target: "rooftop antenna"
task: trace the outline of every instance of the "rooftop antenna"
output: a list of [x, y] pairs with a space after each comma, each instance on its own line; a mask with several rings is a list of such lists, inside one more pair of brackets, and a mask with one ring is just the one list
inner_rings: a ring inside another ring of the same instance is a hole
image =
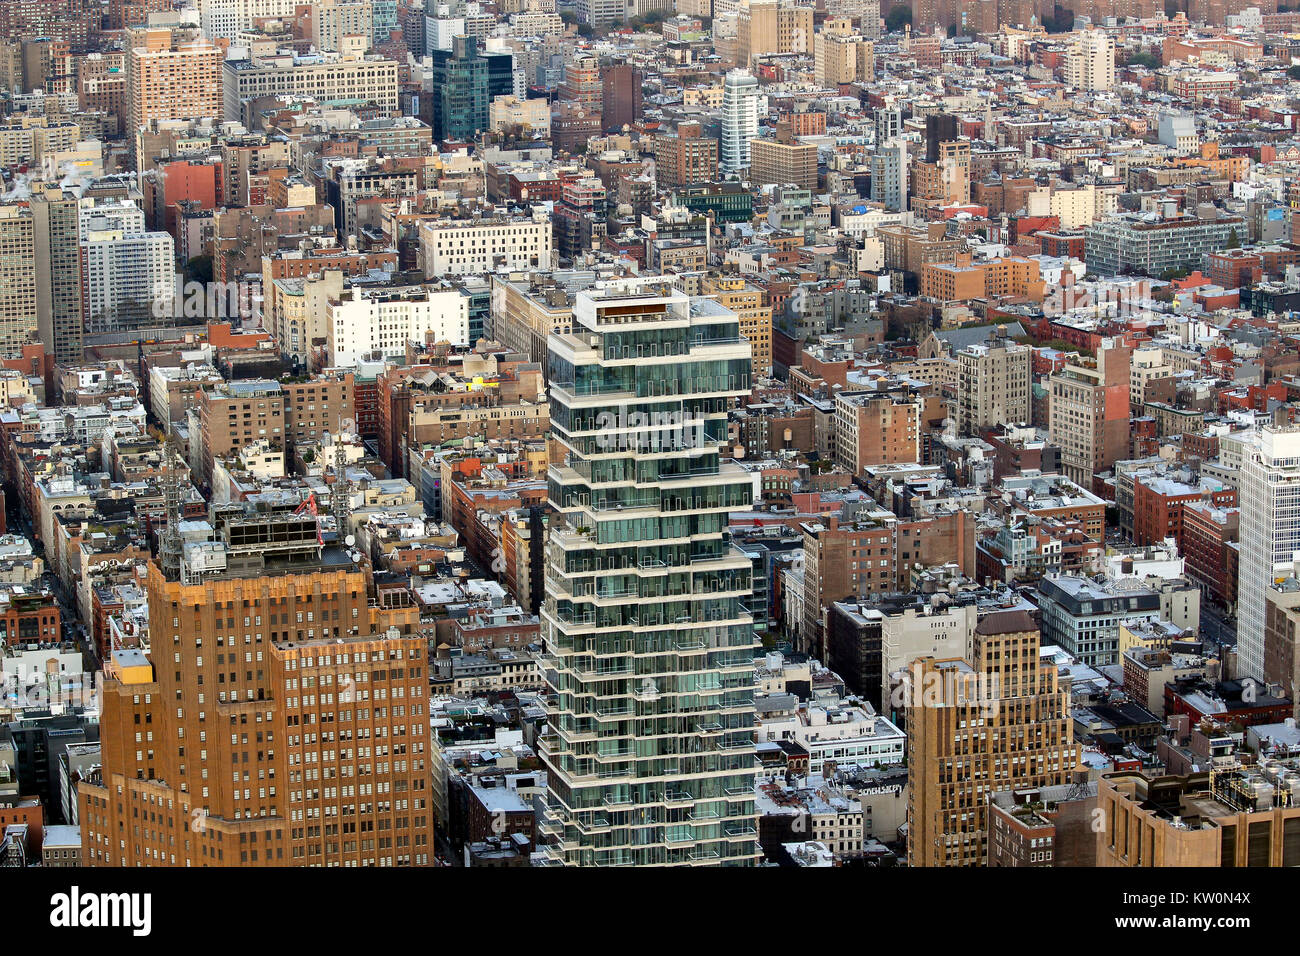
[[346, 451], [342, 436], [355, 429], [356, 422], [351, 418], [345, 417], [340, 419], [338, 431], [334, 439], [334, 458], [333, 469], [335, 477], [331, 490], [331, 511], [335, 519], [340, 546], [347, 534], [350, 514], [350, 488], [346, 474]]
[[166, 525], [161, 538], [159, 550], [159, 561], [161, 568], [168, 579], [175, 580], [180, 578], [183, 550], [183, 542], [179, 525], [181, 521], [181, 477], [179, 463], [178, 444], [174, 434], [169, 434], [164, 443], [164, 465], [162, 479], [166, 517]]

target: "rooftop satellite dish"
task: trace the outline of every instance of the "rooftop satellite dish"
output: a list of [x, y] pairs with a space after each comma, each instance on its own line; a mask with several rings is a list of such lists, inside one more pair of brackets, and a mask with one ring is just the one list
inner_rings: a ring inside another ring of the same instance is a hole
[[345, 537], [345, 543], [350, 549], [355, 543], [355, 535], [350, 534]]

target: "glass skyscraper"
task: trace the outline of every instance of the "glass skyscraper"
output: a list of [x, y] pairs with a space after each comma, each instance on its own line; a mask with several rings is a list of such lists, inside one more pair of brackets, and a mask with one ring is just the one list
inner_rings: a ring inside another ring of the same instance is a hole
[[754, 486], [747, 472], [721, 456], [727, 441], [727, 409], [750, 388], [750, 345], [740, 336], [737, 316], [712, 299], [687, 297], [659, 277], [614, 282], [577, 295], [572, 333], [549, 337], [549, 366], [552, 430], [568, 455], [549, 471], [549, 496], [557, 513], [547, 545], [545, 599], [541, 610], [551, 719], [539, 748], [549, 770], [548, 808], [541, 826], [549, 861], [569, 865], [747, 865], [756, 861], [754, 659], [758, 645], [749, 610], [752, 595], [751, 560], [730, 545], [728, 514], [752, 508]]
[[479, 53], [476, 37], [454, 36], [452, 50], [431, 50], [431, 103], [432, 134], [435, 141], [473, 142], [478, 133], [488, 127], [489, 85], [489, 63]]

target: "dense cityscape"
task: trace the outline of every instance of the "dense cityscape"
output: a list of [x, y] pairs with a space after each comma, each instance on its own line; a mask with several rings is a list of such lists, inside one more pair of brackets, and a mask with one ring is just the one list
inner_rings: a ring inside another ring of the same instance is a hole
[[[1266, 868], [1300, 865], [1300, 8], [1244, 0], [2, 0], [0, 31], [0, 868], [253, 867]], [[52, 904], [51, 926], [109, 926], [75, 886]]]

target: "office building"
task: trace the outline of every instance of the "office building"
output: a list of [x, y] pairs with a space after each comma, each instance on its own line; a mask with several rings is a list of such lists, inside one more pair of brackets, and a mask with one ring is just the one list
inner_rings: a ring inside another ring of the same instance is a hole
[[1104, 825], [1099, 835], [1096, 865], [1103, 867], [1189, 867], [1222, 868], [1300, 866], [1300, 844], [1293, 835], [1300, 830], [1300, 809], [1293, 798], [1300, 781], [1300, 768], [1294, 758], [1248, 762], [1239, 756], [1214, 757], [1212, 768], [1181, 775], [1156, 776], [1139, 770], [1105, 773], [1098, 782], [1098, 809]]
[[116, 651], [104, 671], [101, 773], [79, 784], [84, 863], [89, 866], [424, 866], [433, 862], [430, 786], [427, 651], [414, 606], [375, 607], [367, 574], [339, 548], [322, 546], [315, 515], [214, 513], [210, 540], [181, 539], [177, 492], [158, 561], [149, 563], [147, 588], [154, 652]]
[[576, 334], [551, 337], [549, 363], [553, 436], [567, 454], [550, 472], [550, 503], [557, 511], [550, 528], [542, 619], [546, 678], [554, 705], [540, 752], [547, 767], [549, 816], [543, 826], [549, 859], [568, 865], [748, 865], [756, 862], [754, 660], [757, 645], [750, 610], [752, 561], [730, 545], [727, 517], [752, 507], [752, 483], [737, 465], [722, 460], [728, 406], [749, 391], [751, 358], [734, 315], [710, 299], [693, 299], [652, 278], [579, 292], [573, 309]]
[[638, 68], [628, 64], [615, 64], [601, 67], [602, 92], [601, 105], [603, 131], [607, 133], [619, 133], [627, 126], [634, 124], [640, 117], [642, 108], [642, 92], [643, 74]]
[[610, 26], [624, 22], [626, 10], [623, 0], [578, 0], [576, 11], [579, 22], [598, 28]]
[[1228, 243], [1231, 233], [1236, 230], [1239, 236], [1246, 232], [1245, 222], [1239, 217], [1221, 214], [1213, 218], [1184, 215], [1161, 216], [1150, 213], [1144, 215], [1128, 214], [1113, 215], [1088, 225], [1084, 231], [1086, 264], [1090, 272], [1102, 277], [1114, 276], [1127, 272], [1158, 277], [1169, 270], [1200, 268], [1205, 255], [1221, 251]]
[[1068, 688], [1059, 685], [1057, 664], [1040, 656], [1040, 636], [1031, 616], [1025, 611], [1000, 611], [985, 615], [974, 628], [972, 660], [921, 658], [908, 670], [903, 694], [907, 713], [909, 793], [908, 822], [908, 866], [987, 866], [990, 796], [1001, 791], [1072, 784], [1081, 754], [1074, 741]]
[[1042, 629], [1044, 640], [1061, 648], [1087, 666], [1102, 667], [1120, 663], [1121, 627], [1160, 620], [1162, 616], [1160, 592], [1144, 587], [1132, 580], [1098, 582], [1085, 576], [1048, 574], [1038, 581], [1038, 599], [1042, 612]]
[[420, 264], [427, 278], [433, 279], [451, 275], [494, 272], [500, 267], [524, 269], [550, 269], [552, 265], [552, 223], [540, 210], [529, 217], [499, 217], [479, 219], [425, 221], [420, 224]]
[[198, 5], [200, 30], [209, 39], [225, 38], [233, 39], [252, 27], [256, 18], [292, 18], [297, 0], [199, 0]]
[[244, 105], [248, 100], [269, 96], [309, 97], [319, 101], [343, 100], [371, 104], [381, 111], [391, 114], [398, 111], [398, 63], [381, 57], [347, 58], [334, 54], [299, 56], [292, 53], [278, 53], [270, 56], [220, 62], [223, 118], [244, 123], [251, 128], [256, 125], [244, 113]]
[[429, 54], [432, 62], [431, 85], [433, 139], [438, 142], [473, 142], [479, 133], [488, 128], [488, 62], [478, 53], [478, 39], [466, 36], [456, 36], [450, 50], [434, 49]]

